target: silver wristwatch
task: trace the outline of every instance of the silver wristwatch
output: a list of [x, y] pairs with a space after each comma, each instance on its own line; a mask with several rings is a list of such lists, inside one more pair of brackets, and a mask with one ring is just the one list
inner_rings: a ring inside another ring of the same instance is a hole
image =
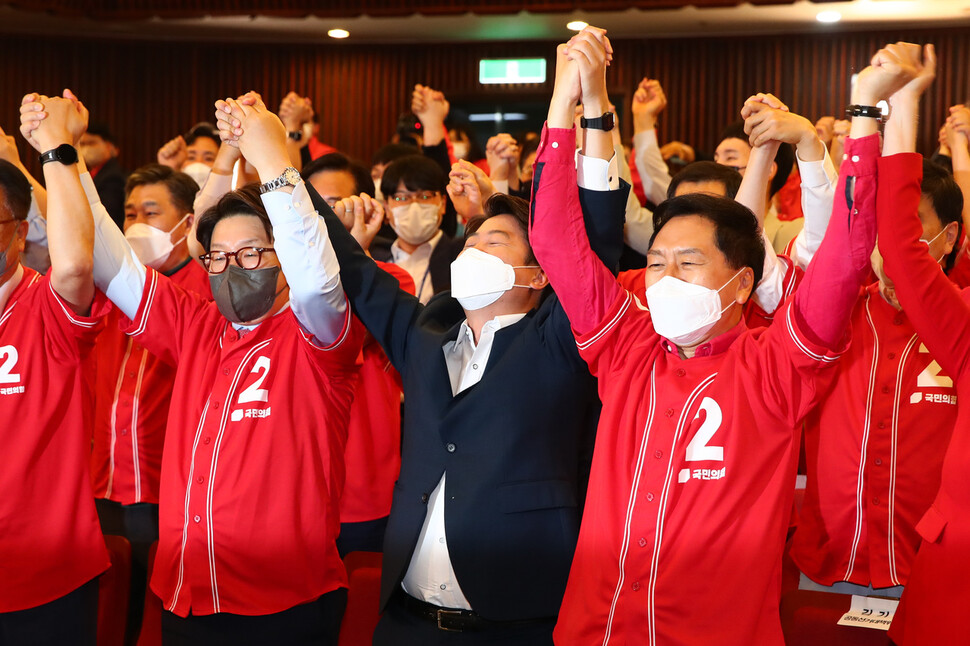
[[301, 176], [299, 171], [292, 167], [288, 167], [283, 170], [281, 175], [275, 179], [265, 183], [260, 186], [260, 195], [265, 193], [277, 190], [285, 186], [296, 186], [301, 180]]

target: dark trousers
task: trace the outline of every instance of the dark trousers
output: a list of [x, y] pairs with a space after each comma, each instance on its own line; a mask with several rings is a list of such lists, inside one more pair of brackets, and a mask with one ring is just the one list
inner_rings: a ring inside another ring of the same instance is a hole
[[340, 557], [344, 558], [348, 553], [356, 551], [377, 552], [383, 552], [383, 543], [388, 517], [386, 516], [374, 520], [350, 523], [341, 523], [340, 530], [336, 543]]
[[553, 646], [552, 634], [556, 621], [552, 619], [523, 623], [501, 624], [481, 630], [460, 632], [440, 630], [434, 621], [413, 614], [401, 604], [399, 596], [395, 593], [380, 620], [374, 634], [373, 646], [476, 646], [480, 645], [513, 646]]
[[96, 506], [100, 521], [102, 532], [107, 535], [123, 536], [129, 541], [132, 550], [128, 615], [126, 621], [125, 646], [134, 646], [137, 642], [141, 626], [148, 576], [148, 558], [151, 545], [158, 537], [158, 504], [140, 503], [125, 505], [105, 499], [95, 499]]
[[68, 644], [75, 646], [95, 646], [97, 639], [98, 607], [98, 579], [95, 578], [66, 595], [48, 603], [32, 608], [0, 614], [0, 646], [61, 646]]
[[284, 611], [268, 615], [250, 616], [220, 613], [182, 618], [168, 611], [163, 611], [162, 622], [162, 642], [164, 646], [217, 646], [221, 645], [246, 646], [337, 646], [340, 627], [347, 601], [347, 590], [342, 588], [323, 595], [315, 601], [299, 605]]

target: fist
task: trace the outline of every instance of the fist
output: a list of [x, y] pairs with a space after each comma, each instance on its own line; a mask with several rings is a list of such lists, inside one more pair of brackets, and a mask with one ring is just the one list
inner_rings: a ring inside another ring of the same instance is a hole
[[157, 153], [157, 162], [162, 165], [168, 166], [176, 170], [180, 170], [186, 161], [188, 153], [186, 143], [183, 137], [179, 135], [162, 146]]

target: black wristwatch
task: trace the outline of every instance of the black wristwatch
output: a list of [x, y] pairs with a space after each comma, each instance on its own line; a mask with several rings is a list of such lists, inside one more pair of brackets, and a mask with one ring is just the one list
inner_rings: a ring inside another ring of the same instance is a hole
[[582, 116], [580, 124], [582, 128], [600, 130], [606, 132], [611, 132], [615, 125], [614, 114], [611, 112], [607, 112], [598, 118], [588, 119]]
[[302, 130], [292, 131], [287, 133], [287, 136], [292, 140], [298, 142], [302, 139]]
[[39, 156], [39, 160], [42, 165], [51, 162], [58, 162], [67, 165], [72, 165], [78, 163], [78, 155], [76, 149], [70, 144], [64, 143], [53, 149], [45, 152]]
[[870, 106], [853, 104], [846, 107], [846, 115], [849, 117], [858, 117], [871, 118], [882, 121], [883, 117], [882, 110], [877, 106]]

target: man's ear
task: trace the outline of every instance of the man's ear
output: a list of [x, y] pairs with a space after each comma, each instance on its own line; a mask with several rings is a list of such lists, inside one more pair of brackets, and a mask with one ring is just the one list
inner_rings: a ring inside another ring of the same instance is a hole
[[754, 281], [754, 271], [749, 267], [745, 267], [739, 275], [739, 285], [737, 294], [734, 300], [740, 305], [744, 305], [752, 296], [755, 288]]
[[950, 222], [945, 226], [946, 232], [944, 236], [946, 247], [946, 253], [947, 255], [952, 252], [958, 242], [959, 226], [958, 222]]
[[540, 268], [529, 282], [529, 286], [533, 289], [539, 291], [545, 288], [549, 284], [549, 280], [543, 270]]
[[777, 164], [776, 162], [772, 162], [771, 169], [768, 179], [770, 185], [771, 179], [772, 181], [776, 174], [778, 169]]
[[186, 214], [184, 223], [187, 230], [192, 230], [194, 226], [195, 218], [195, 214], [191, 212]]

